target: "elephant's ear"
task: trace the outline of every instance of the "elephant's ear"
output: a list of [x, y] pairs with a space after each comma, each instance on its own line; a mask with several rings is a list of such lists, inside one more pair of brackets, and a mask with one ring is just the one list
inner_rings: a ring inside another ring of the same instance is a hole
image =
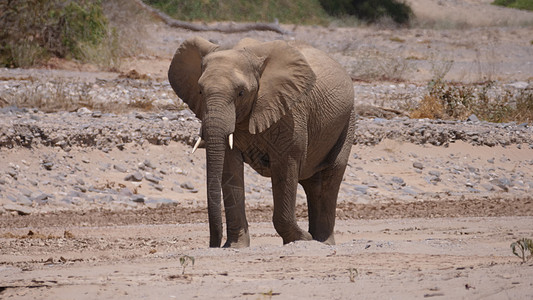
[[244, 46], [245, 50], [249, 51], [259, 57], [265, 57], [259, 84], [257, 99], [250, 115], [249, 128], [250, 133], [254, 134], [259, 133], [268, 128], [291, 110], [295, 104], [302, 100], [314, 85], [316, 80], [316, 76], [303, 55], [297, 48], [290, 46], [286, 41], [276, 41], [264, 43], [256, 43], [248, 41], [250, 46]]
[[203, 57], [209, 53], [215, 51], [219, 46], [199, 37], [193, 37], [183, 42], [177, 50], [172, 60], [168, 73], [169, 82], [177, 95], [185, 102], [198, 118], [203, 119], [205, 108], [205, 104], [203, 103], [198, 82], [202, 72], [201, 67]]

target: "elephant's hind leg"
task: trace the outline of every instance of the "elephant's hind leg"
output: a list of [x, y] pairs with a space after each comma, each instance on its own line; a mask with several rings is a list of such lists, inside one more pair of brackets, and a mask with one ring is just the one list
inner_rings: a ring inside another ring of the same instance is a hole
[[318, 172], [310, 178], [305, 180], [300, 181], [307, 195], [309, 222], [309, 231], [314, 239], [329, 244], [335, 244], [334, 233], [336, 207], [339, 189], [342, 181], [348, 160], [352, 145], [354, 130], [354, 114], [352, 110], [350, 118], [350, 122], [346, 125], [335, 146], [330, 153], [330, 167]]
[[315, 240], [331, 245], [335, 244], [334, 233], [336, 205], [339, 188], [344, 174], [344, 167], [340, 167], [333, 169], [327, 169], [317, 173], [312, 177], [306, 180], [300, 181], [307, 195], [309, 222], [309, 232]]

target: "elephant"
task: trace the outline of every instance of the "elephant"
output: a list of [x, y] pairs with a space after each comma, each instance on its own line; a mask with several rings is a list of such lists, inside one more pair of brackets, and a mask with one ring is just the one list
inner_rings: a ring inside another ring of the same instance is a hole
[[[200, 37], [193, 37], [184, 41], [175, 52], [168, 71], [168, 79], [174, 91], [189, 107], [201, 121], [200, 140], [206, 144], [206, 169], [207, 203], [210, 236], [209, 247], [221, 247], [223, 232], [221, 200], [223, 200], [226, 220], [226, 240], [224, 247], [249, 247], [250, 237], [245, 209], [244, 163], [248, 164], [261, 175], [271, 178], [273, 201], [273, 225], [285, 244], [299, 240], [315, 240], [328, 244], [335, 244], [334, 231], [337, 200], [339, 189], [346, 167], [354, 138], [355, 122], [353, 81], [339, 64], [323, 52], [302, 42], [277, 40], [262, 42], [247, 37], [232, 47], [224, 49], [213, 43]], [[297, 225], [295, 212], [298, 183], [303, 187], [307, 199], [309, 227], [307, 232]]]

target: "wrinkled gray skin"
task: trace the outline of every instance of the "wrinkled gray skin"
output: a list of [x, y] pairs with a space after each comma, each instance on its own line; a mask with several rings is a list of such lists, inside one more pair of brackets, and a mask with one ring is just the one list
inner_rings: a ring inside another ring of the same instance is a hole
[[[222, 239], [221, 199], [223, 195], [227, 226], [227, 240], [223, 247], [248, 247], [250, 242], [245, 210], [245, 195], [243, 172], [243, 162], [247, 163], [261, 175], [271, 177], [274, 204], [273, 221], [276, 230], [286, 243], [298, 240], [316, 240], [334, 245], [334, 231], [337, 196], [352, 145], [354, 131], [353, 88], [352, 81], [341, 66], [322, 52], [306, 45], [275, 41], [262, 43], [252, 39], [245, 39], [230, 50], [219, 50], [218, 46], [198, 37], [187, 40], [179, 47], [174, 56], [168, 74], [171, 85], [178, 96], [186, 102], [202, 123], [202, 138], [206, 144], [208, 210], [211, 247], [220, 247]], [[297, 225], [295, 214], [295, 203], [298, 183], [302, 185], [306, 193], [309, 212], [309, 228], [307, 233]], [[234, 147], [229, 146], [228, 137], [233, 133]]]

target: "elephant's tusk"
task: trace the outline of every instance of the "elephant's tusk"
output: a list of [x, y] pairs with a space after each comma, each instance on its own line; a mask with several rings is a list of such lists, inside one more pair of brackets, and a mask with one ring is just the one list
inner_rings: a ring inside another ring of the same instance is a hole
[[200, 144], [202, 139], [201, 136], [200, 136], [196, 142], [190, 154], [192, 154], [196, 151]]
[[228, 137], [229, 146], [232, 151], [233, 148], [233, 133], [231, 133]]

